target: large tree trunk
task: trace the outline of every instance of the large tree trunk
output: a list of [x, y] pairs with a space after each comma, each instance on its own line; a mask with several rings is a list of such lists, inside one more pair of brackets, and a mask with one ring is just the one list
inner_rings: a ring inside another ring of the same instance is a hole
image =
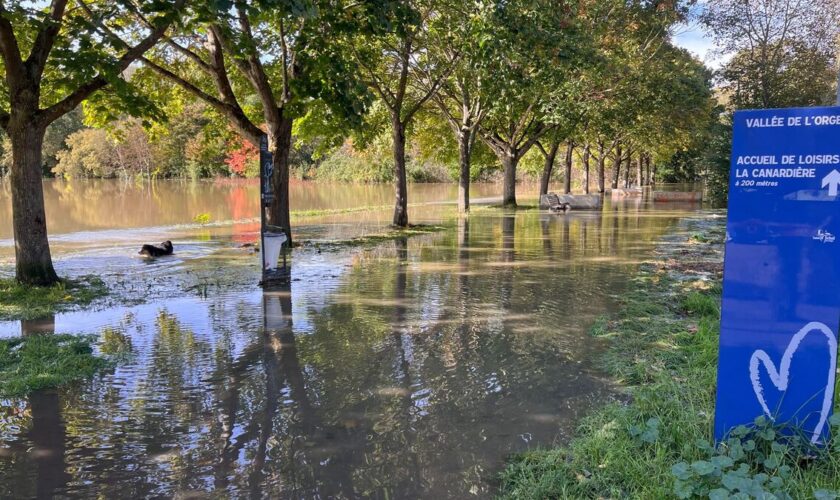
[[620, 145], [618, 145], [615, 152], [613, 166], [613, 174], [612, 181], [611, 185], [612, 189], [617, 189], [620, 178], [621, 169], [621, 165], [623, 160], [622, 153], [622, 149]]
[[589, 144], [584, 149], [583, 159], [584, 175], [584, 192], [589, 195], [590, 189], [590, 157], [591, 153]]
[[604, 146], [603, 142], [600, 142], [598, 150], [599, 152], [597, 168], [598, 186], [598, 192], [602, 195], [605, 191], [605, 153]]
[[459, 148], [459, 174], [458, 197], [458, 207], [459, 213], [465, 213], [469, 212], [470, 206], [469, 194], [470, 186], [470, 175], [471, 153], [472, 143], [474, 131], [461, 129], [458, 136]]
[[502, 203], [504, 207], [514, 208], [517, 206], [515, 189], [516, 183], [516, 170], [518, 162], [518, 159], [514, 153], [506, 152], [502, 154], [501, 160], [504, 170], [503, 198]]
[[544, 195], [548, 193], [550, 181], [558, 150], [561, 142], [557, 141], [551, 143], [549, 151], [543, 151], [544, 155], [544, 166], [540, 183], [540, 196]]
[[568, 141], [565, 159], [565, 170], [564, 189], [564, 193], [567, 194], [571, 193], [571, 179], [572, 173], [573, 153], [575, 145], [573, 141]]
[[292, 132], [292, 120], [282, 116], [279, 122], [273, 127], [269, 138], [270, 142], [269, 148], [274, 152], [272, 156], [273, 172], [271, 182], [274, 195], [268, 212], [268, 223], [282, 229], [288, 238], [288, 246], [292, 246], [292, 236], [290, 220], [289, 189], [290, 168], [289, 160]]
[[393, 225], [397, 227], [408, 227], [407, 197], [406, 161], [405, 154], [405, 145], [406, 141], [405, 130], [405, 126], [400, 119], [398, 115], [393, 115], [392, 120], [393, 152], [395, 167], [395, 205], [393, 219]]
[[47, 233], [42, 177], [42, 146], [46, 129], [33, 123], [34, 118], [14, 120], [7, 129], [12, 145], [11, 191], [16, 262], [16, 280], [27, 285], [47, 286], [59, 281], [52, 262]]

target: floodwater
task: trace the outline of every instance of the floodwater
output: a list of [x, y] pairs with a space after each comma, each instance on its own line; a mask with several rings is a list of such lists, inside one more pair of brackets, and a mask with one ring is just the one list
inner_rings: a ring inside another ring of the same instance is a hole
[[[70, 312], [35, 322], [0, 322], [0, 337], [41, 331], [96, 334], [99, 350], [120, 360], [113, 370], [70, 389], [0, 402], [0, 497], [90, 497], [487, 498], [497, 490], [495, 478], [509, 454], [565, 440], [582, 414], [615, 393], [591, 363], [600, 346], [586, 334], [598, 317], [612, 312], [636, 265], [652, 256], [654, 244], [689, 208], [672, 206], [654, 207], [634, 201], [607, 205], [603, 211], [553, 215], [535, 210], [509, 212], [484, 207], [462, 221], [454, 217], [454, 190], [440, 186], [413, 186], [414, 220], [448, 224], [445, 231], [386, 242], [372, 248], [321, 252], [314, 244], [294, 251], [291, 286], [270, 292], [258, 289], [258, 256], [237, 246], [257, 230], [239, 228], [256, 210], [256, 191], [247, 186], [238, 209], [225, 185], [172, 185], [165, 198], [159, 190], [153, 210], [141, 214], [150, 198], [130, 195], [123, 201], [105, 183], [79, 201], [63, 187], [47, 192], [50, 222], [57, 232], [57, 267], [65, 276], [95, 272], [119, 291], [89, 311]], [[390, 210], [370, 210], [301, 219], [301, 233], [317, 241], [382, 225]], [[344, 186], [348, 199], [329, 196], [296, 209], [388, 205], [390, 189], [379, 198], [363, 198], [381, 187]], [[149, 263], [136, 258], [134, 241], [149, 235], [175, 234], [176, 255]], [[208, 228], [166, 213], [166, 206], [178, 206], [181, 213], [210, 212], [216, 224]], [[498, 186], [484, 186], [482, 196], [498, 195]]]

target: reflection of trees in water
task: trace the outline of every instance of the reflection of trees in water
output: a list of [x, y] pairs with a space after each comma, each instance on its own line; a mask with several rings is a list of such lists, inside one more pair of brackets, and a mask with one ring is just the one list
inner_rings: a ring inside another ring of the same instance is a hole
[[[471, 491], [491, 495], [487, 480], [505, 453], [523, 448], [526, 432], [545, 443], [575, 415], [570, 408], [599, 387], [578, 365], [591, 348], [582, 336], [588, 321], [607, 307], [603, 284], [626, 268], [578, 261], [578, 256], [596, 257], [603, 240], [606, 252], [628, 257], [639, 241], [610, 241], [609, 233], [623, 215], [607, 213], [543, 220], [525, 213], [512, 217], [470, 217], [451, 233], [441, 233], [428, 245], [416, 240], [397, 240], [390, 252], [382, 252], [350, 270], [333, 300], [323, 308], [299, 311], [304, 320], [291, 323], [291, 296], [288, 291], [266, 292], [262, 314], [248, 307], [210, 307], [210, 331], [196, 333], [172, 313], [163, 311], [147, 326], [149, 343], [133, 342], [141, 360], [131, 367], [136, 388], [115, 388], [106, 380], [68, 398], [64, 442], [74, 455], [69, 467], [76, 493], [85, 496], [165, 496], [213, 487], [234, 496], [413, 496], [421, 493], [466, 497]], [[654, 238], [668, 223], [662, 218], [643, 218], [632, 238]], [[532, 420], [532, 415], [549, 415], [550, 421]]]
[[32, 421], [29, 437], [33, 445], [30, 453], [33, 457], [36, 469], [35, 484], [37, 498], [52, 498], [54, 494], [66, 485], [70, 478], [66, 471], [65, 452], [66, 429], [61, 414], [61, 404], [58, 394], [54, 391], [39, 391], [29, 396]]

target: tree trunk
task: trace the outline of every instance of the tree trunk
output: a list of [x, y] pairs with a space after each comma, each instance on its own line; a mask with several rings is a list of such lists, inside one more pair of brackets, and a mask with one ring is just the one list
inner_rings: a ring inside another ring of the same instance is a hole
[[584, 176], [584, 192], [589, 195], [590, 189], [590, 157], [591, 153], [589, 145], [587, 145], [584, 150], [583, 158]]
[[598, 151], [599, 149], [599, 154], [597, 167], [598, 187], [598, 192], [602, 195], [605, 191], [605, 153], [604, 146], [603, 142], [600, 141]]
[[55, 498], [67, 484], [71, 477], [66, 471], [66, 426], [62, 418], [62, 406], [58, 393], [52, 389], [51, 391], [36, 391], [29, 397], [31, 417], [31, 429], [28, 434], [32, 444], [31, 454], [34, 459], [36, 498]]
[[549, 151], [543, 151], [544, 155], [544, 168], [541, 176], [540, 187], [540, 196], [547, 194], [549, 188], [550, 180], [555, 162], [557, 153], [559, 149], [560, 143], [559, 141], [551, 143]]
[[626, 159], [624, 171], [624, 188], [626, 189], [630, 187], [630, 179], [631, 161], [631, 157], [632, 153], [628, 152], [627, 156], [624, 158]]
[[273, 150], [272, 160], [273, 172], [271, 182], [274, 195], [268, 213], [268, 223], [281, 228], [287, 236], [287, 243], [291, 248], [292, 242], [292, 236], [290, 220], [289, 189], [289, 158], [291, 145], [292, 127], [292, 120], [281, 116], [279, 123], [271, 130], [269, 147]]
[[641, 187], [644, 185], [643, 172], [643, 168], [642, 161], [643, 155], [640, 154], [636, 160], [636, 175], [638, 186], [636, 187]]
[[400, 119], [398, 115], [393, 115], [392, 120], [393, 152], [395, 167], [395, 205], [393, 219], [393, 225], [397, 227], [408, 227], [407, 197], [407, 189], [405, 149], [406, 138], [405, 133], [405, 126]]
[[617, 144], [614, 158], [613, 169], [613, 176], [611, 185], [612, 189], [617, 189], [620, 178], [621, 168], [621, 164], [623, 160], [622, 153], [622, 149], [620, 145]]
[[11, 191], [16, 262], [16, 280], [23, 284], [45, 286], [51, 285], [59, 281], [52, 262], [47, 233], [42, 177], [42, 150], [45, 128], [32, 123], [33, 119], [19, 119], [7, 129], [12, 145]]
[[656, 182], [656, 168], [654, 164], [653, 165], [652, 160], [649, 156], [647, 162], [649, 173], [649, 183], [651, 186], [655, 186]]
[[459, 213], [468, 213], [470, 208], [469, 192], [470, 188], [470, 175], [471, 153], [472, 141], [474, 132], [469, 129], [461, 129], [458, 137], [459, 147], [459, 175], [458, 198], [458, 207]]
[[572, 173], [573, 153], [575, 145], [573, 141], [569, 141], [567, 147], [565, 161], [565, 170], [564, 189], [564, 193], [567, 194], [571, 193], [571, 177]]
[[505, 152], [501, 159], [504, 170], [503, 198], [502, 203], [504, 207], [514, 208], [517, 206], [515, 190], [516, 182], [516, 170], [518, 159], [515, 155], [509, 152]]

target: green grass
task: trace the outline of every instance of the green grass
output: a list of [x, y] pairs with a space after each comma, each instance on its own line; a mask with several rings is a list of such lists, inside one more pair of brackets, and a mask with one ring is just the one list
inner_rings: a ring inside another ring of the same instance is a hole
[[[501, 497], [512, 498], [840, 498], [840, 417], [832, 420], [834, 439], [827, 448], [816, 450], [797, 440], [780, 438], [779, 430], [760, 418], [754, 426], [739, 428], [723, 445], [712, 446], [721, 290], [719, 284], [686, 283], [670, 279], [666, 269], [643, 268], [616, 317], [599, 321], [592, 334], [608, 339], [608, 349], [600, 360], [602, 368], [628, 389], [625, 401], [607, 404], [583, 420], [570, 444], [560, 448], [536, 450], [512, 457], [501, 476]], [[693, 241], [720, 241], [708, 236]]]
[[110, 362], [104, 358], [93, 355], [92, 343], [96, 340], [91, 336], [53, 335], [34, 335], [21, 338], [0, 339], [0, 397], [22, 397], [33, 391], [50, 388], [56, 388], [91, 377], [98, 371], [110, 366]]
[[27, 320], [40, 318], [68, 310], [72, 308], [89, 305], [94, 300], [107, 295], [108, 289], [104, 282], [96, 276], [89, 276], [76, 280], [65, 280], [51, 287], [37, 287], [19, 284], [13, 279], [0, 279], [0, 320]]

